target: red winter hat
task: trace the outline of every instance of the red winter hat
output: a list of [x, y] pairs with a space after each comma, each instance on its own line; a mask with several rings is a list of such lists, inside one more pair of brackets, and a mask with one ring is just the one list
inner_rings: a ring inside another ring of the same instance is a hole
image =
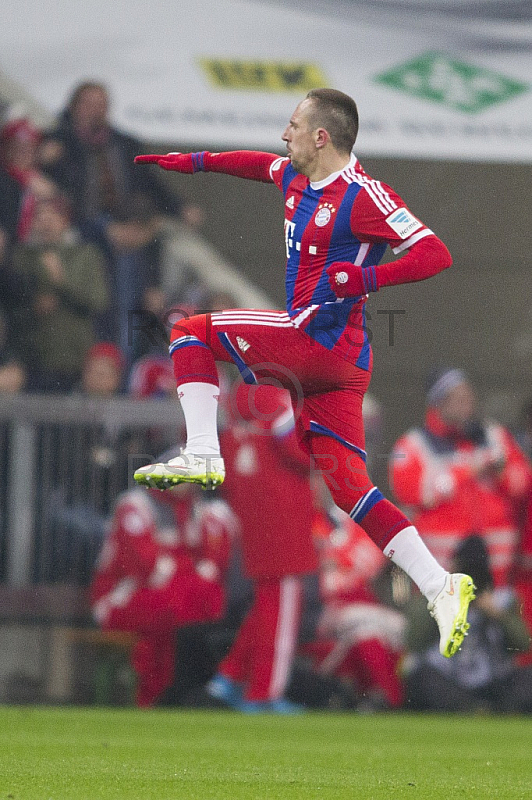
[[35, 127], [31, 121], [26, 118], [20, 118], [12, 120], [4, 125], [0, 132], [0, 139], [3, 144], [12, 140], [27, 142], [39, 143], [41, 139], [41, 132]]
[[100, 342], [93, 345], [88, 351], [85, 358], [85, 363], [86, 363], [95, 358], [107, 358], [113, 361], [117, 369], [121, 372], [125, 366], [125, 358], [120, 348], [111, 342]]

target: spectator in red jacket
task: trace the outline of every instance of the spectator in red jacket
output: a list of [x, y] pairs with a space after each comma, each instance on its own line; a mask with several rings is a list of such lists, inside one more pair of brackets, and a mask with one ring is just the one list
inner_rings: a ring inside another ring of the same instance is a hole
[[118, 500], [92, 582], [90, 593], [94, 618], [104, 630], [117, 630], [137, 633], [138, 639], [132, 654], [132, 663], [138, 678], [136, 701], [139, 707], [153, 706], [173, 682], [175, 669], [175, 632], [182, 626], [221, 619], [224, 608], [224, 590], [222, 581], [229, 559], [230, 543], [234, 529], [234, 519], [224, 501], [206, 502], [198, 499], [199, 490], [189, 486], [177, 488], [163, 494], [153, 490], [136, 489], [125, 492]]
[[272, 385], [248, 385], [241, 383], [228, 399], [229, 413], [234, 421], [222, 436], [221, 445], [228, 468], [224, 488], [225, 497], [239, 519], [245, 573], [254, 583], [254, 600], [230, 650], [207, 688], [211, 695], [244, 712], [294, 713], [301, 708], [284, 697], [298, 638], [301, 611], [302, 577], [316, 569], [317, 561], [312, 538], [313, 496], [310, 477], [310, 462], [297, 443], [289, 393]]
[[320, 561], [320, 594], [323, 604], [315, 638], [301, 648], [301, 652], [310, 657], [318, 674], [338, 677], [353, 690], [358, 710], [367, 712], [398, 708], [403, 698], [402, 682], [398, 674], [398, 664], [404, 648], [403, 639], [405, 620], [400, 612], [381, 602], [372, 584], [388, 563], [380, 550], [348, 515], [337, 509], [328, 514], [317, 513], [313, 528]]
[[495, 586], [500, 587], [511, 582], [519, 541], [519, 515], [531, 486], [532, 473], [530, 464], [508, 431], [500, 425], [479, 416], [476, 395], [469, 379], [461, 369], [446, 369], [435, 375], [428, 392], [428, 405], [424, 426], [410, 431], [400, 438], [394, 447], [390, 469], [391, 484], [397, 501], [409, 509], [415, 526], [434, 556], [446, 569], [450, 566], [452, 555], [462, 540], [474, 534], [480, 535], [486, 543]]

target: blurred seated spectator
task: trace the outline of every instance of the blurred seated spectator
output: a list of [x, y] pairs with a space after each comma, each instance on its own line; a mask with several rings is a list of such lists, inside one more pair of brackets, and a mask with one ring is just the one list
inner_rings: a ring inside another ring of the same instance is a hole
[[23, 283], [22, 296], [14, 310], [14, 332], [16, 336], [16, 348], [23, 357], [28, 369], [28, 391], [69, 392], [80, 379], [85, 356], [95, 339], [94, 328], [94, 316], [106, 308], [109, 298], [101, 253], [96, 247], [81, 241], [71, 223], [68, 203], [59, 196], [48, 200], [40, 200], [36, 205], [31, 231], [31, 241], [16, 246], [13, 252], [13, 271]]
[[30, 236], [36, 203], [42, 199], [48, 199], [56, 195], [58, 190], [53, 181], [42, 173], [38, 159], [41, 134], [28, 118], [19, 118], [7, 122], [0, 131], [0, 226], [7, 235], [9, 246], [17, 242], [26, 242]]
[[530, 491], [532, 476], [531, 465], [507, 430], [495, 422], [482, 418], [471, 382], [462, 369], [440, 370], [430, 382], [427, 398], [427, 410], [423, 426], [412, 430], [401, 437], [394, 446], [390, 467], [390, 481], [396, 500], [407, 509], [421, 536], [439, 562], [448, 570], [454, 552], [462, 540], [473, 534], [479, 534], [486, 543], [495, 585], [501, 587], [510, 584], [519, 546], [519, 526], [523, 506]]
[[[75, 87], [54, 128], [45, 132], [40, 154], [42, 166], [64, 191], [69, 191], [76, 222], [98, 218], [103, 214], [108, 214], [110, 219], [127, 221], [131, 207], [131, 198], [151, 198], [159, 215], [181, 215], [193, 225], [200, 221], [195, 207], [186, 207], [158, 176], [155, 171], [145, 172], [134, 167], [134, 158], [142, 148], [138, 140], [116, 129], [110, 121], [110, 97], [106, 86], [96, 81], [85, 81]], [[138, 232], [131, 230], [132, 236], [139, 236]]]
[[80, 393], [88, 397], [113, 397], [120, 393], [122, 385], [125, 366], [125, 359], [121, 350], [113, 342], [98, 342], [91, 346], [86, 354], [83, 365], [81, 379], [78, 389]]
[[470, 627], [461, 649], [451, 660], [443, 657], [439, 654], [437, 628], [433, 619], [426, 614], [423, 599], [417, 594], [405, 608], [409, 621], [407, 632], [407, 645], [411, 654], [407, 662], [406, 676], [408, 708], [415, 710], [461, 712], [484, 711], [510, 713], [532, 713], [532, 667], [519, 667], [516, 663], [516, 653], [530, 649], [530, 633], [521, 616], [515, 594], [507, 587], [495, 588], [489, 565], [489, 556], [484, 539], [478, 536], [471, 536], [459, 542], [453, 561], [453, 570], [470, 574], [476, 584], [477, 598], [471, 605], [469, 616]]
[[323, 605], [314, 639], [300, 647], [300, 653], [311, 658], [315, 670], [322, 676], [335, 676], [349, 684], [357, 710], [365, 713], [396, 708], [402, 704], [403, 696], [402, 683], [398, 673], [399, 661], [404, 649], [405, 619], [400, 612], [381, 602], [372, 585], [373, 580], [387, 563], [382, 553], [359, 526], [341, 511], [334, 509], [333, 514], [317, 513], [314, 525], [314, 534], [319, 556], [320, 593]]
[[132, 665], [138, 677], [136, 696], [137, 706], [144, 707], [155, 705], [174, 681], [177, 630], [183, 626], [219, 620], [224, 612], [224, 578], [229, 559], [231, 542], [234, 531], [234, 517], [220, 498], [210, 502], [203, 498], [199, 489], [191, 485], [185, 485], [163, 492], [136, 488], [121, 495], [118, 499], [92, 581], [90, 593], [94, 619], [105, 630], [129, 631], [139, 635], [132, 653]]
[[180, 217], [193, 226], [201, 221], [201, 212], [197, 207], [184, 204], [155, 171], [140, 169], [134, 165], [134, 157], [143, 151], [141, 142], [115, 128], [109, 119], [110, 100], [107, 88], [102, 83], [87, 81], [76, 86], [54, 129], [47, 132], [40, 153], [44, 170], [71, 199], [75, 221], [86, 235], [105, 247], [109, 258], [109, 273], [112, 296], [111, 312], [102, 323], [102, 335], [119, 343], [126, 354], [129, 366], [135, 357], [129, 354], [128, 313], [153, 306], [153, 290], [160, 287], [159, 271], [164, 218]]

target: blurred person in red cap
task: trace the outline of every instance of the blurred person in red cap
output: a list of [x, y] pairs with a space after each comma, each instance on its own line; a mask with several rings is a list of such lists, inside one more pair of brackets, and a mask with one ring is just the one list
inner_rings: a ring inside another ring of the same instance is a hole
[[313, 496], [310, 475], [310, 460], [297, 443], [293, 414], [288, 391], [273, 385], [250, 386], [239, 381], [226, 399], [229, 423], [222, 435], [222, 449], [230, 467], [223, 489], [223, 495], [240, 522], [240, 537], [245, 575], [253, 581], [253, 603], [238, 631], [234, 643], [206, 689], [211, 696], [245, 713], [296, 713], [302, 709], [284, 697], [297, 645], [302, 606], [303, 576], [316, 570], [317, 560], [312, 538]]
[[81, 392], [87, 395], [103, 397], [110, 397], [119, 393], [122, 386], [123, 374], [125, 367], [125, 358], [119, 347], [111, 342], [98, 342], [90, 347], [85, 357], [82, 373], [80, 387]]
[[477, 397], [469, 376], [460, 368], [441, 368], [430, 377], [427, 395], [427, 407], [424, 424], [406, 433], [395, 443], [390, 464], [390, 480], [395, 497], [401, 505], [408, 508], [421, 536], [441, 563], [450, 567], [453, 555], [463, 539], [475, 534], [480, 536], [486, 544], [495, 586], [500, 587], [511, 583], [519, 546], [519, 525], [523, 507], [532, 485], [532, 467], [508, 430], [496, 422], [483, 418], [479, 410]]
[[30, 240], [14, 247], [12, 259], [13, 270], [24, 285], [22, 296], [14, 311], [15, 334], [29, 372], [28, 391], [69, 392], [80, 379], [86, 354], [95, 340], [95, 317], [108, 307], [109, 296], [102, 253], [93, 245], [81, 241], [77, 230], [72, 226], [68, 201], [61, 195], [37, 202], [32, 223]]
[[[171, 362], [166, 356], [154, 354], [141, 357], [134, 362], [129, 375], [129, 383], [128, 388], [129, 394], [133, 399], [141, 401], [148, 400], [171, 400], [178, 406]], [[147, 427], [143, 433], [144, 450], [138, 452], [161, 452], [172, 447], [175, 441], [175, 430], [169, 429], [168, 425], [160, 427], [155, 425]], [[181, 432], [183, 428], [181, 424], [180, 428]]]
[[39, 162], [39, 148], [41, 140], [41, 133], [28, 118], [19, 118], [7, 122], [0, 131], [0, 227], [4, 229], [10, 244], [27, 241], [30, 235], [36, 204], [39, 200], [52, 197], [58, 193], [58, 189], [54, 182], [42, 173]]
[[105, 630], [127, 631], [138, 635], [132, 654], [132, 664], [137, 676], [136, 702], [141, 708], [155, 705], [174, 681], [176, 664], [176, 632], [184, 626], [215, 621], [222, 617], [225, 603], [224, 579], [235, 529], [235, 520], [224, 501], [205, 502], [196, 487], [179, 487], [167, 493], [137, 488], [123, 493], [117, 500], [106, 537], [91, 581], [90, 596], [94, 619]]

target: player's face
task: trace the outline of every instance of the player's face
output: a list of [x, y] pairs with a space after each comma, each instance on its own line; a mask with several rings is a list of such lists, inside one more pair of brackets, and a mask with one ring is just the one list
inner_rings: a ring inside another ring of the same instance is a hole
[[292, 116], [282, 136], [282, 140], [286, 143], [288, 154], [295, 169], [300, 173], [309, 177], [312, 172], [318, 153], [314, 136], [315, 132], [310, 128], [309, 119], [312, 101], [306, 98], [298, 106]]

